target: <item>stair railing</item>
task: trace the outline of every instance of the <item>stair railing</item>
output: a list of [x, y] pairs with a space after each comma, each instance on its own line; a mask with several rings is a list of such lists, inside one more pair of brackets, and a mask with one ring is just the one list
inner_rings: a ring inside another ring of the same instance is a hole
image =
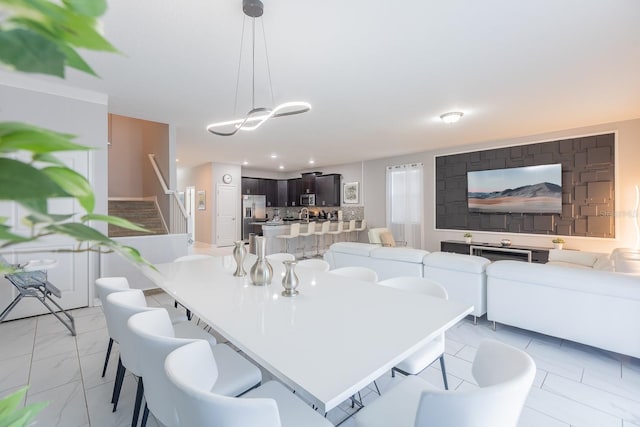
[[177, 191], [169, 189], [158, 167], [154, 154], [148, 154], [148, 156], [156, 176], [163, 190], [164, 194], [170, 196], [170, 209], [169, 232], [175, 234], [188, 234], [188, 216], [185, 208], [178, 196]]

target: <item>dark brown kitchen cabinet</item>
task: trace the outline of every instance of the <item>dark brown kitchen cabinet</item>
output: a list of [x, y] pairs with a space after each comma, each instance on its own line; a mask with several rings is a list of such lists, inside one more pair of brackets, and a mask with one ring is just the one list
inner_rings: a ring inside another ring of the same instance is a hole
[[261, 183], [260, 182], [261, 180], [257, 178], [242, 177], [241, 182], [241, 191], [243, 195], [254, 195], [265, 194], [260, 192]]
[[316, 206], [320, 207], [327, 206], [340, 206], [341, 197], [340, 186], [340, 174], [331, 174], [327, 175], [315, 176], [316, 198]]
[[278, 190], [277, 199], [277, 207], [285, 207], [289, 206], [288, 193], [288, 180], [277, 180], [277, 192]]
[[302, 173], [302, 183], [301, 194], [315, 194], [316, 190], [316, 173]]
[[263, 185], [266, 197], [266, 207], [275, 207], [279, 206], [278, 203], [278, 181], [273, 179], [263, 179]]
[[289, 179], [288, 182], [287, 190], [288, 195], [287, 196], [288, 202], [287, 206], [292, 207], [300, 206], [300, 196], [302, 188], [302, 178], [297, 178], [295, 179]]

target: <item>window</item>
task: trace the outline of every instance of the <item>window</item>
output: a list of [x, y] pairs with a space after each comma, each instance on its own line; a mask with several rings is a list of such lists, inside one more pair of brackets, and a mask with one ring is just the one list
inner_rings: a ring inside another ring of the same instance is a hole
[[387, 226], [398, 241], [407, 241], [407, 246], [418, 248], [423, 248], [423, 163], [417, 163], [387, 167]]

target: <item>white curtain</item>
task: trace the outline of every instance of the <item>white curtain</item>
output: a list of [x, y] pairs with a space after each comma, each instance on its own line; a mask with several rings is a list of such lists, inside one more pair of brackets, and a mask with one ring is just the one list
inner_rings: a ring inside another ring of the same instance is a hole
[[387, 184], [386, 188], [387, 200], [387, 225], [397, 241], [406, 241], [408, 247], [423, 248], [423, 163], [388, 166], [386, 177]]

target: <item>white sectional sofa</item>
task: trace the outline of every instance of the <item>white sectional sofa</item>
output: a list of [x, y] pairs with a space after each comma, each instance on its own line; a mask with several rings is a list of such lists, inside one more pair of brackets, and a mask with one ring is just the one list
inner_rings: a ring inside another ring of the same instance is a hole
[[487, 316], [489, 320], [549, 335], [640, 358], [640, 276], [588, 268], [577, 268], [565, 265], [535, 264], [516, 261], [497, 261], [487, 267]]
[[383, 247], [379, 245], [353, 242], [339, 242], [332, 245], [323, 257], [329, 263], [332, 269], [350, 266], [362, 266], [370, 268], [376, 271], [380, 280], [403, 276], [412, 276], [429, 278], [443, 285], [449, 294], [449, 299], [473, 305], [475, 310], [471, 313], [474, 317], [483, 316], [486, 312], [486, 279], [485, 270], [490, 261], [481, 257], [458, 254], [436, 252], [432, 253], [418, 249], [402, 247]]

